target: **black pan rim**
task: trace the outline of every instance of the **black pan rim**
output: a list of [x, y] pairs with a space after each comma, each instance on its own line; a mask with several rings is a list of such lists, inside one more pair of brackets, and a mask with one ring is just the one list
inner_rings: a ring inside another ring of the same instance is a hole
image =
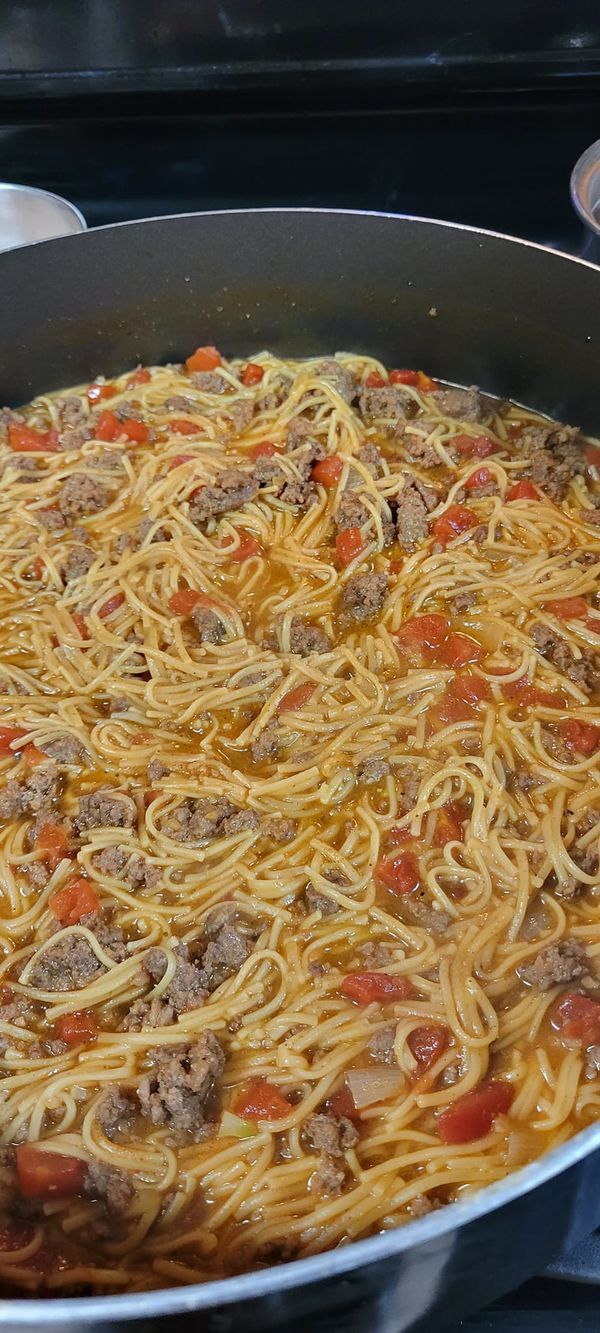
[[0, 253], [0, 267], [5, 257], [17, 252], [23, 253], [41, 246], [59, 246], [86, 243], [97, 233], [203, 217], [223, 217], [243, 215], [276, 215], [289, 216], [318, 215], [332, 217], [374, 218], [433, 226], [452, 231], [464, 232], [527, 248], [531, 250], [579, 265], [595, 273], [600, 273], [600, 265], [582, 257], [549, 245], [512, 234], [449, 220], [415, 214], [390, 212], [381, 210], [318, 207], [314, 206], [292, 207], [268, 206], [270, 207], [203, 210], [193, 210], [172, 214], [162, 214], [104, 224], [85, 231], [17, 247]]

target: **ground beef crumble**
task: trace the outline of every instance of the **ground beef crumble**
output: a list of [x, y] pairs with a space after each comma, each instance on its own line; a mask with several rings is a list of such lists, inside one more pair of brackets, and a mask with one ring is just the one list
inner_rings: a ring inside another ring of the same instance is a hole
[[0, 793], [0, 819], [12, 819], [28, 814], [36, 814], [44, 810], [49, 811], [60, 794], [62, 786], [61, 774], [55, 764], [37, 766], [26, 779], [10, 779]]
[[341, 601], [341, 615], [344, 620], [359, 623], [365, 622], [375, 618], [382, 609], [386, 594], [388, 581], [385, 573], [366, 572], [368, 573], [358, 573], [350, 577], [343, 590]]
[[124, 1172], [117, 1168], [98, 1161], [92, 1161], [87, 1165], [83, 1188], [84, 1198], [100, 1204], [110, 1215], [119, 1216], [126, 1212], [135, 1192], [132, 1182]]
[[404, 486], [397, 499], [396, 528], [399, 542], [409, 550], [414, 549], [417, 544], [429, 536], [429, 515], [439, 502], [439, 496], [435, 490], [418, 479], [419, 478], [405, 478]]
[[325, 653], [331, 649], [331, 643], [326, 633], [318, 626], [309, 621], [304, 621], [297, 616], [292, 619], [290, 630], [290, 651], [303, 657], [316, 653]]
[[536, 623], [531, 627], [530, 634], [537, 651], [577, 685], [588, 695], [600, 687], [600, 655], [594, 649], [583, 647], [578, 658], [567, 642], [542, 623]]
[[216, 515], [240, 509], [245, 504], [254, 499], [259, 491], [259, 484], [253, 475], [231, 468], [217, 475], [213, 483], [204, 487], [190, 500], [189, 511], [192, 522], [198, 526]]
[[75, 830], [81, 835], [92, 829], [106, 827], [134, 828], [137, 820], [137, 813], [134, 800], [116, 789], [103, 788], [86, 796], [80, 797], [78, 811], [73, 823]]
[[139, 1081], [137, 1093], [141, 1115], [155, 1126], [168, 1126], [174, 1133], [190, 1136], [197, 1141], [214, 1131], [218, 1110], [218, 1095], [217, 1084], [225, 1066], [225, 1054], [219, 1040], [213, 1031], [207, 1029], [196, 1041], [168, 1047], [159, 1047], [149, 1051], [150, 1070]]
[[589, 974], [589, 961], [582, 945], [576, 939], [566, 939], [551, 943], [544, 947], [533, 961], [521, 964], [517, 970], [520, 977], [526, 984], [542, 991], [550, 990], [554, 985], [571, 983]]
[[304, 1127], [304, 1135], [310, 1147], [320, 1152], [320, 1164], [311, 1177], [310, 1186], [316, 1193], [332, 1196], [339, 1194], [343, 1188], [346, 1178], [346, 1170], [343, 1159], [345, 1153], [357, 1144], [359, 1136], [356, 1126], [346, 1117], [337, 1117], [324, 1113], [316, 1113], [308, 1117]]

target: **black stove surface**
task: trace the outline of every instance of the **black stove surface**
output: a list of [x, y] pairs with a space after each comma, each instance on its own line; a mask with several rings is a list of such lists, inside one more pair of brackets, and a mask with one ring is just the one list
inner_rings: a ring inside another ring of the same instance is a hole
[[[423, 97], [388, 105], [371, 97], [366, 105], [328, 106], [326, 95], [308, 111], [299, 96], [280, 96], [275, 107], [246, 93], [224, 112], [215, 101], [201, 108], [190, 94], [175, 90], [67, 100], [0, 102], [0, 179], [39, 186], [66, 196], [81, 208], [90, 226], [160, 214], [254, 206], [314, 206], [381, 210], [436, 217], [519, 235], [575, 253], [585, 252], [585, 235], [569, 201], [569, 175], [574, 162], [588, 144], [600, 136], [600, 91], [583, 82], [583, 87], [545, 95], [512, 88], [510, 98], [462, 88], [429, 102]], [[599, 1294], [592, 1282], [600, 1280], [600, 1243], [592, 1240], [555, 1264], [549, 1272], [451, 1328], [448, 1333], [585, 1333], [598, 1329]]]
[[128, 100], [91, 101], [87, 107], [47, 102], [0, 114], [0, 178], [54, 190], [77, 203], [91, 225], [174, 212], [254, 206], [316, 206], [381, 210], [442, 218], [524, 236], [576, 251], [581, 247], [582, 229], [569, 204], [569, 175], [576, 158], [600, 132], [600, 96], [574, 95], [543, 101], [526, 94], [506, 100], [462, 93], [446, 103], [342, 110], [256, 110], [243, 99], [237, 112], [224, 114], [214, 108], [199, 113], [184, 95]]

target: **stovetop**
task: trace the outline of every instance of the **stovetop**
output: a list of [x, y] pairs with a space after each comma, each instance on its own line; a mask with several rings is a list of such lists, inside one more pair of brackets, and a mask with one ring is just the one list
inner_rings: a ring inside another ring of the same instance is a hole
[[[313, 206], [374, 209], [437, 217], [519, 235], [577, 253], [585, 251], [585, 236], [569, 202], [569, 171], [584, 148], [600, 134], [600, 87], [583, 79], [576, 88], [568, 80], [560, 91], [519, 87], [515, 79], [508, 95], [472, 86], [448, 87], [442, 95], [376, 96], [329, 100], [325, 89], [307, 105], [299, 84], [274, 100], [247, 90], [223, 103], [217, 96], [201, 104], [186, 88], [82, 95], [71, 101], [55, 90], [52, 99], [0, 97], [0, 179], [36, 185], [65, 195], [81, 208], [90, 226], [181, 211], [256, 206]], [[598, 1290], [593, 1284], [600, 1281], [600, 1241], [593, 1238], [540, 1277], [453, 1328], [448, 1333], [585, 1333], [598, 1328]]]

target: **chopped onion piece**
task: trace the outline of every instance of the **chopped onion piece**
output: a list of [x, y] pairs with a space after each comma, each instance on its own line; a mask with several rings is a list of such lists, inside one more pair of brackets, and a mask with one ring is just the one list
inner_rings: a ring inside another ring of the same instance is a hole
[[507, 1137], [507, 1147], [505, 1160], [508, 1168], [512, 1170], [529, 1162], [539, 1154], [539, 1137], [532, 1129], [524, 1128], [511, 1131]]
[[220, 1126], [218, 1134], [218, 1138], [232, 1137], [240, 1139], [256, 1136], [258, 1132], [257, 1125], [239, 1117], [227, 1110], [223, 1112]]
[[346, 1077], [346, 1081], [353, 1098], [356, 1108], [359, 1110], [378, 1102], [386, 1101], [400, 1092], [405, 1082], [403, 1073], [399, 1069], [387, 1068], [365, 1068], [351, 1070]]

